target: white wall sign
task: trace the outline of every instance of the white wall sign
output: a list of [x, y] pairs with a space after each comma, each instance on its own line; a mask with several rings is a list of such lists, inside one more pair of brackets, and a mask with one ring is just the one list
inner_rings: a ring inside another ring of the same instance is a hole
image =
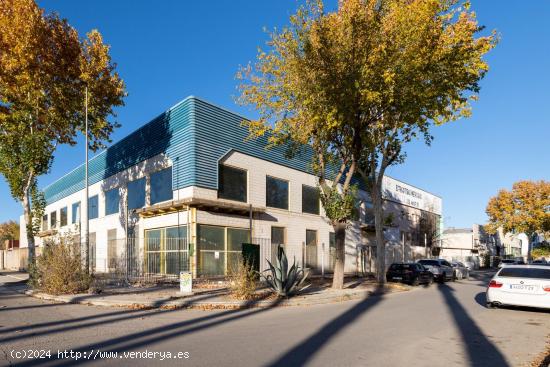
[[442, 199], [439, 197], [417, 188], [387, 176], [384, 176], [382, 186], [382, 194], [384, 199], [390, 200], [433, 213], [441, 215], [442, 211]]

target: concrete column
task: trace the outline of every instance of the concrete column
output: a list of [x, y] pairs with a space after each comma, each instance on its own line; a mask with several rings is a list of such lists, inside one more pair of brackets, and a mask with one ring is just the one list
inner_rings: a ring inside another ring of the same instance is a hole
[[188, 230], [190, 234], [190, 239], [189, 250], [192, 251], [192, 256], [190, 256], [190, 270], [192, 273], [194, 279], [198, 276], [198, 251], [197, 220], [197, 210], [195, 207], [191, 207], [189, 211], [189, 226]]

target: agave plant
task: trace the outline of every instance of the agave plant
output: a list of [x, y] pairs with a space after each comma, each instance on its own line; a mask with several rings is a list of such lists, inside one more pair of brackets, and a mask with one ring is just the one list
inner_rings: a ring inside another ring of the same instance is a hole
[[261, 274], [261, 276], [272, 290], [280, 297], [288, 297], [307, 288], [309, 286], [302, 286], [308, 275], [301, 267], [296, 265], [295, 258], [292, 266], [288, 269], [288, 261], [284, 249], [279, 245], [275, 267], [268, 259], [269, 269], [264, 270]]

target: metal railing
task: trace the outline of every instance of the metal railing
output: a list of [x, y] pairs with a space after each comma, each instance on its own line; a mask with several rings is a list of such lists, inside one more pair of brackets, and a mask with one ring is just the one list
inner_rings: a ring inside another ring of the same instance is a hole
[[117, 239], [107, 239], [105, 244], [90, 242], [90, 270], [99, 278], [114, 280], [125, 280], [129, 282], [139, 282], [144, 281], [148, 282], [177, 281], [180, 271], [190, 271], [190, 248], [186, 238], [121, 238]]

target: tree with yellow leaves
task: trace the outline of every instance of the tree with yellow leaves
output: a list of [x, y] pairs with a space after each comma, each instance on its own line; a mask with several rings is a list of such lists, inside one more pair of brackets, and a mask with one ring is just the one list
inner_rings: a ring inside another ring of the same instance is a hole
[[478, 35], [482, 30], [468, 3], [455, 0], [341, 0], [337, 12], [325, 13], [322, 1], [309, 1], [292, 16], [288, 27], [272, 33], [268, 43], [269, 51], [260, 51], [255, 64], [241, 69], [237, 76], [241, 81], [239, 103], [253, 106], [259, 113], [259, 118], [247, 122], [253, 137], [268, 134], [271, 145], [288, 144], [292, 149], [297, 145], [308, 145], [312, 150], [313, 169], [318, 176], [322, 202], [336, 235], [336, 260], [333, 288], [342, 288], [343, 280], [346, 227], [353, 216], [354, 203], [352, 199], [354, 183], [363, 182], [373, 201], [377, 246], [377, 274], [379, 282], [385, 282], [385, 246], [381, 184], [387, 167], [404, 162], [404, 144], [421, 136], [428, 145], [433, 140], [430, 127], [469, 115], [469, 103], [479, 92], [479, 82], [489, 68], [483, 57], [496, 43], [496, 34]]
[[49, 171], [56, 147], [60, 144], [76, 145], [76, 135], [85, 131], [85, 113], [84, 104], [86, 87], [89, 93], [88, 117], [90, 121], [88, 133], [90, 143], [89, 148], [93, 150], [101, 148], [117, 124], [107, 119], [115, 114], [113, 108], [122, 105], [125, 94], [124, 83], [117, 73], [109, 55], [109, 46], [105, 45], [99, 32], [93, 29], [85, 39], [80, 39], [76, 30], [56, 14], [45, 14], [33, 0], [0, 0], [0, 173], [5, 177], [14, 198], [22, 203], [29, 250], [29, 264], [35, 264], [34, 235], [38, 229], [43, 199], [37, 187], [37, 178]]
[[500, 190], [497, 195], [489, 200], [486, 211], [490, 221], [486, 227], [489, 232], [494, 233], [501, 227], [505, 233], [526, 233], [529, 243], [528, 260], [531, 260], [532, 253], [531, 249], [532, 241], [535, 235], [542, 235], [550, 233], [550, 182], [542, 180], [540, 181], [519, 181], [513, 184], [511, 192], [505, 189]]

